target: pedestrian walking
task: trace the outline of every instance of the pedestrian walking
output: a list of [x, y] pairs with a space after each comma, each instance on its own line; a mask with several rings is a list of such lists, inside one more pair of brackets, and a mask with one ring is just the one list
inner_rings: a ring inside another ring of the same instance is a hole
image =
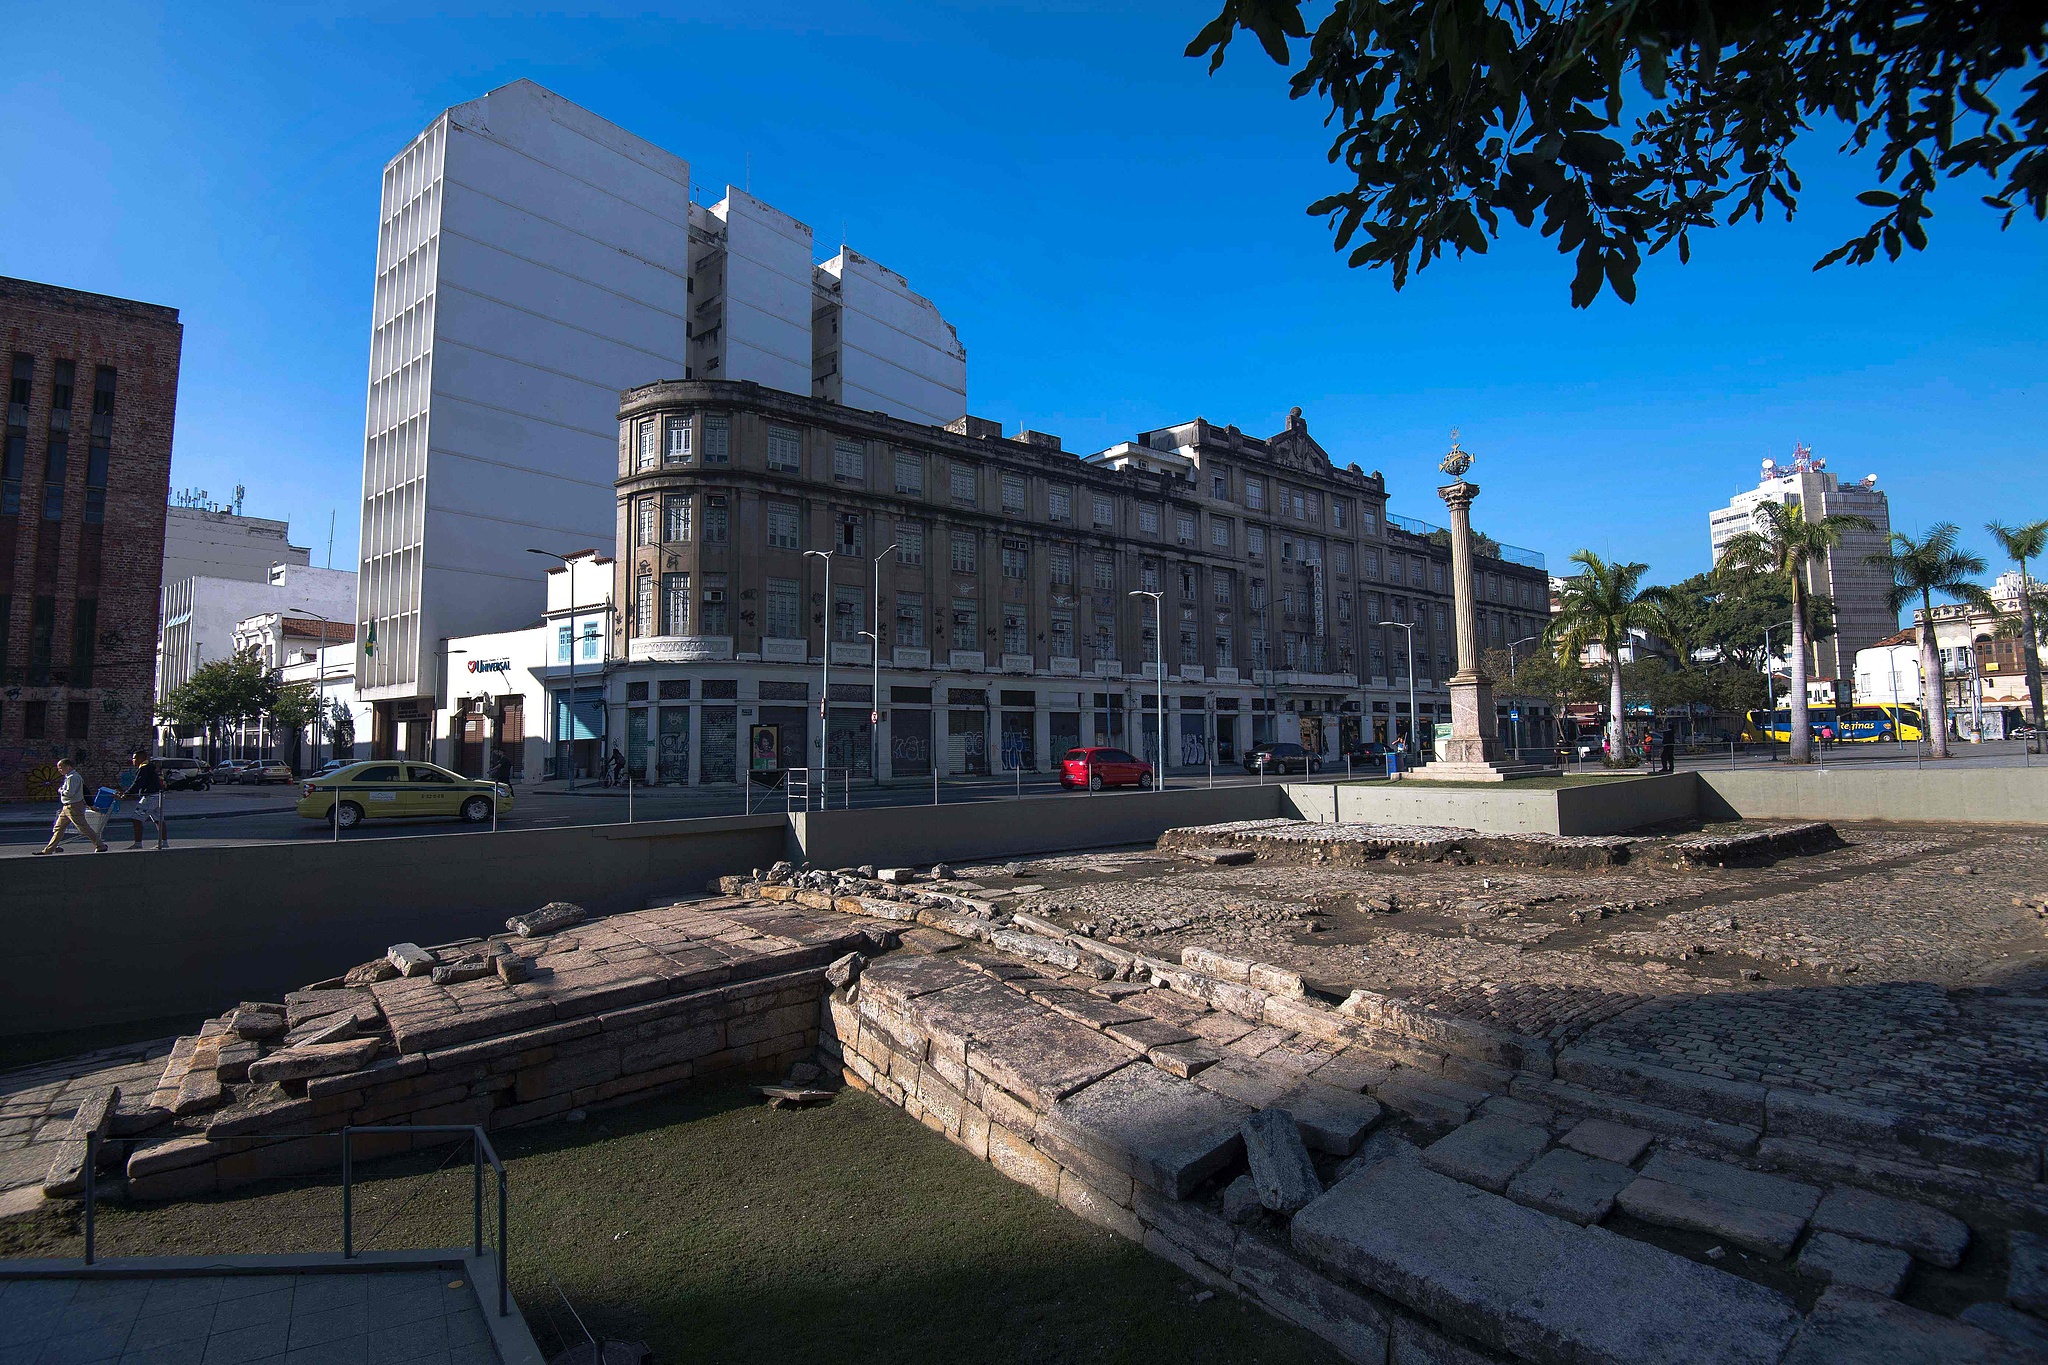
[[510, 784], [512, 773], [510, 760], [502, 749], [495, 749], [490, 764], [490, 777], [495, 783]]
[[1674, 772], [1675, 747], [1676, 743], [1675, 727], [1667, 726], [1662, 735], [1660, 750], [1660, 772], [1667, 774]]
[[609, 759], [607, 783], [613, 786], [622, 785], [625, 777], [626, 763], [624, 755], [614, 746]]
[[160, 771], [146, 751], [138, 750], [132, 756], [133, 779], [126, 796], [132, 801], [129, 816], [132, 828], [133, 841], [129, 846], [130, 850], [142, 847], [144, 822], [153, 826], [156, 832], [156, 849], [168, 849], [167, 823], [163, 811], [164, 787]]
[[107, 846], [99, 833], [88, 821], [83, 778], [70, 759], [59, 759], [57, 763], [60, 779], [58, 790], [59, 810], [53, 823], [50, 842], [33, 856], [63, 852], [61, 844], [67, 824], [90, 839], [98, 852], [107, 852]]

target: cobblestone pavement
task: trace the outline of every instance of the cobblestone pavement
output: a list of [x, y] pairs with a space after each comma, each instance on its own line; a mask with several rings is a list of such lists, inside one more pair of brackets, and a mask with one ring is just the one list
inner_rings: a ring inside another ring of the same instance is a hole
[[1326, 866], [1209, 866], [1158, 853], [1085, 855], [961, 869], [1014, 909], [1025, 909], [1163, 958], [1197, 944], [1291, 966], [1319, 989], [1338, 996], [1357, 986], [1397, 995], [1452, 1015], [1612, 1056], [1719, 1077], [1795, 1086], [1890, 1108], [1940, 1112], [1976, 1127], [2036, 1132], [2048, 1117], [2048, 939], [2039, 907], [2048, 891], [2048, 836], [2032, 830], [1843, 827], [1844, 847], [1763, 866], [1677, 871], [1641, 856], [1617, 868], [1589, 871], [1381, 862], [1359, 871]]
[[103, 1086], [121, 1087], [123, 1111], [135, 1111], [145, 1104], [170, 1050], [171, 1038], [86, 1053], [0, 1074], [0, 1202], [8, 1191], [27, 1188], [36, 1196], [85, 1092]]

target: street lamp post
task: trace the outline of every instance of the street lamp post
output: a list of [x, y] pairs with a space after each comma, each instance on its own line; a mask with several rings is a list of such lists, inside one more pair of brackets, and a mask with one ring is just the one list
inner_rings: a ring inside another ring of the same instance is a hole
[[873, 594], [874, 614], [871, 631], [859, 632], [870, 640], [872, 649], [871, 720], [871, 781], [880, 782], [879, 748], [880, 720], [879, 659], [880, 655], [882, 602], [879, 586], [879, 567], [882, 559], [900, 548], [899, 543], [890, 546], [872, 557], [873, 569]]
[[[573, 560], [557, 552], [530, 548], [527, 552], [559, 560], [568, 571], [570, 592], [569, 618], [571, 627], [571, 638], [569, 644], [569, 770], [567, 790], [575, 791], [574, 753], [575, 707], [577, 703], [576, 679], [576, 653], [580, 643], [577, 618], [577, 604]], [[558, 726], [555, 738], [558, 745], [561, 740]]]
[[1404, 629], [1406, 639], [1407, 681], [1410, 710], [1409, 714], [1411, 739], [1419, 746], [1419, 725], [1416, 707], [1414, 683], [1415, 677], [1413, 647], [1413, 635], [1414, 623], [1399, 621], [1380, 621], [1379, 626]]
[[1164, 726], [1163, 606], [1163, 591], [1132, 590], [1128, 595], [1149, 597], [1153, 601], [1155, 612], [1155, 675], [1157, 704], [1155, 722], [1158, 765], [1155, 780], [1156, 790], [1165, 791], [1166, 741]]
[[829, 721], [832, 588], [830, 580], [832, 554], [819, 550], [806, 550], [802, 556], [820, 558], [824, 563], [823, 624], [821, 631], [821, 694], [819, 710], [821, 724], [819, 782], [822, 794], [821, 810], [829, 803]]
[[[324, 698], [324, 686], [326, 667], [324, 652], [327, 645], [327, 631], [330, 621], [322, 614], [302, 606], [285, 609], [291, 611], [297, 611], [312, 616], [321, 621], [321, 636], [316, 668], [316, 694], [320, 720], [315, 729], [313, 757], [318, 764], [320, 732], [327, 720]], [[282, 614], [280, 620], [280, 635], [282, 635]]]
[[[1767, 705], [1766, 709], [1770, 731], [1775, 731], [1775, 680], [1771, 665], [1774, 658], [1770, 645], [1770, 637], [1773, 630], [1788, 629], [1793, 623], [1789, 621], [1763, 628], [1765, 651], [1763, 665], [1767, 686]], [[1787, 743], [1791, 740], [1788, 695], [1788, 712]]]
[[[1509, 681], [1512, 687], [1515, 675], [1515, 650], [1520, 644], [1531, 643], [1540, 640], [1541, 636], [1532, 636], [1509, 642], [1507, 647], [1509, 655]], [[1521, 761], [1521, 756], [1523, 732], [1519, 718], [1519, 705], [1511, 702], [1511, 706], [1516, 718], [1513, 722], [1515, 739], [1516, 761]]]

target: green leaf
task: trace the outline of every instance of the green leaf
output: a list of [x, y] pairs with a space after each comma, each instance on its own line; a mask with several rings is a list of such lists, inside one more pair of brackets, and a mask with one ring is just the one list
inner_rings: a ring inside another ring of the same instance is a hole
[[1588, 241], [1579, 250], [1576, 274], [1571, 289], [1571, 303], [1574, 308], [1587, 308], [1598, 295], [1603, 279], [1603, 261], [1600, 247], [1597, 242]]
[[1636, 297], [1635, 274], [1638, 262], [1629, 254], [1617, 251], [1607, 254], [1605, 262], [1606, 278], [1615, 295], [1625, 304], [1633, 304]]
[[1900, 202], [1898, 195], [1887, 191], [1873, 190], [1861, 193], [1857, 197], [1857, 202], [1870, 207], [1893, 207]]

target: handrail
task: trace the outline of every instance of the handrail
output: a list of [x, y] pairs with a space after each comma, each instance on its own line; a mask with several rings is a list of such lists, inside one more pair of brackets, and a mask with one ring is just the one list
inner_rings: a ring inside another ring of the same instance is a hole
[[353, 1259], [353, 1182], [352, 1137], [358, 1133], [469, 1133], [472, 1138], [473, 1190], [473, 1254], [483, 1256], [483, 1163], [487, 1160], [496, 1174], [498, 1200], [496, 1253], [498, 1316], [509, 1315], [509, 1293], [507, 1279], [507, 1173], [482, 1127], [473, 1125], [349, 1125], [341, 1129], [343, 1197], [343, 1259]]

